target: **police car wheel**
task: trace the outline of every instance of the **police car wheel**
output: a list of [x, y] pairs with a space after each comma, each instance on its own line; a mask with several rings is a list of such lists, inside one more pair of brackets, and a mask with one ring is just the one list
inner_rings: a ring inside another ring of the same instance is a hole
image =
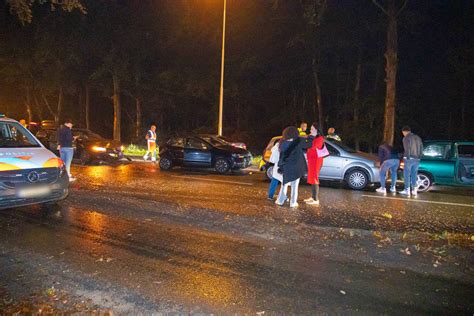
[[216, 160], [215, 165], [215, 169], [218, 173], [223, 174], [227, 173], [231, 168], [230, 164], [228, 160], [223, 158], [220, 158]]
[[160, 169], [165, 171], [170, 170], [171, 170], [173, 166], [172, 161], [170, 158], [166, 157], [161, 157], [159, 163]]

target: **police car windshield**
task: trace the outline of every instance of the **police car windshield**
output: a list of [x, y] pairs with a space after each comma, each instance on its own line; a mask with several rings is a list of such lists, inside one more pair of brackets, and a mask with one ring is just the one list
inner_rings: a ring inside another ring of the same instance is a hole
[[18, 123], [14, 122], [0, 122], [0, 148], [30, 148], [41, 147], [39, 143], [35, 139], [26, 129]]

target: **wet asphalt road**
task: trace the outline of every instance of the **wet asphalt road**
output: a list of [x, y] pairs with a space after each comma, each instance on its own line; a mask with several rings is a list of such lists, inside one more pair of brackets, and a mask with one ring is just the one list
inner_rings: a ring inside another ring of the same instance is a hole
[[[297, 210], [276, 206], [265, 198], [268, 184], [260, 173], [243, 172], [222, 176], [203, 171], [177, 170], [165, 174], [151, 163], [135, 163], [115, 166], [76, 166], [73, 170], [79, 179], [72, 186], [69, 198], [53, 208], [35, 206], [0, 211], [0, 286], [8, 289], [15, 298], [53, 287], [75, 297], [89, 298], [97, 306], [124, 313], [161, 311], [165, 312], [313, 314], [317, 312], [379, 314], [473, 314], [474, 308], [474, 191], [443, 190], [419, 195], [415, 200], [393, 195], [384, 198], [371, 191], [354, 192], [332, 184], [321, 189], [321, 207], [316, 208], [303, 205]], [[300, 187], [300, 200], [309, 196], [310, 186]]]

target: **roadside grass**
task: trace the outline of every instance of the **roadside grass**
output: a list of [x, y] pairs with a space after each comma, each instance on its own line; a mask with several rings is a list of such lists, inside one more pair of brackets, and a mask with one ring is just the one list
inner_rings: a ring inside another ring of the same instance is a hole
[[253, 156], [252, 159], [252, 165], [255, 166], [259, 167], [261, 160], [262, 162], [262, 156], [260, 155], [256, 155], [258, 156]]
[[131, 144], [127, 146], [124, 151], [124, 154], [128, 156], [144, 156], [147, 150], [145, 147], [140, 146], [133, 144]]

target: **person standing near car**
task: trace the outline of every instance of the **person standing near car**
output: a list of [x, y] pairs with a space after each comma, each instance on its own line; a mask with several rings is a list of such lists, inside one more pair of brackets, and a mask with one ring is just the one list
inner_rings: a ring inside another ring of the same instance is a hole
[[385, 194], [387, 193], [386, 188], [386, 176], [388, 171], [390, 170], [391, 178], [391, 184], [390, 193], [396, 193], [397, 172], [399, 165], [399, 159], [398, 154], [393, 147], [386, 142], [385, 142], [378, 147], [378, 153], [380, 164], [380, 187], [375, 191], [379, 193]]
[[63, 125], [61, 125], [57, 132], [58, 145], [57, 148], [60, 154], [60, 158], [62, 159], [65, 164], [69, 177], [69, 181], [73, 182], [73, 181], [77, 180], [71, 175], [71, 165], [74, 153], [73, 142], [75, 139], [73, 136], [72, 129], [73, 125], [71, 119], [66, 119]]
[[299, 136], [302, 137], [307, 137], [307, 123], [303, 121], [302, 121], [299, 128], [298, 127]]
[[335, 133], [335, 129], [334, 127], [330, 127], [328, 130], [326, 138], [329, 139], [330, 139], [341, 142], [342, 141], [340, 136]]
[[278, 197], [275, 203], [278, 205], [282, 206], [287, 199], [287, 189], [291, 184], [291, 191], [290, 208], [296, 208], [299, 206], [297, 201], [298, 197], [298, 189], [300, 180], [306, 173], [307, 169], [307, 165], [304, 153], [304, 150], [311, 147], [313, 137], [299, 137], [299, 132], [297, 128], [293, 126], [289, 126], [283, 132], [283, 140], [280, 145], [280, 158], [278, 164], [278, 170], [282, 175], [283, 180]]
[[325, 157], [329, 155], [329, 153], [324, 143], [324, 137], [320, 135], [317, 129], [317, 124], [313, 122], [310, 132], [310, 136], [314, 137], [311, 143], [311, 147], [307, 151], [307, 160], [308, 170], [307, 181], [312, 187], [312, 197], [305, 200], [306, 204], [310, 205], [319, 206], [320, 202], [319, 201], [319, 176], [323, 163]]
[[404, 136], [403, 140], [404, 156], [403, 154], [404, 162], [404, 190], [398, 193], [407, 196], [411, 196], [409, 195], [417, 196], [417, 175], [421, 157], [423, 152], [423, 146], [422, 139], [417, 135], [411, 132], [411, 128], [408, 126], [402, 127], [402, 133]]
[[147, 133], [145, 137], [147, 141], [147, 151], [143, 158], [146, 161], [150, 155], [151, 157], [151, 161], [154, 162], [156, 161], [156, 152], [157, 148], [156, 143], [157, 136], [156, 131], [156, 125], [151, 125], [150, 129]]
[[281, 141], [282, 143], [283, 138], [282, 138], [272, 147], [269, 162], [273, 164], [272, 173], [272, 180], [271, 180], [268, 192], [268, 197], [266, 197], [270, 200], [273, 200], [278, 184], [283, 182], [283, 180], [282, 173], [281, 175], [278, 171], [278, 164], [280, 157], [280, 151], [279, 149]]

